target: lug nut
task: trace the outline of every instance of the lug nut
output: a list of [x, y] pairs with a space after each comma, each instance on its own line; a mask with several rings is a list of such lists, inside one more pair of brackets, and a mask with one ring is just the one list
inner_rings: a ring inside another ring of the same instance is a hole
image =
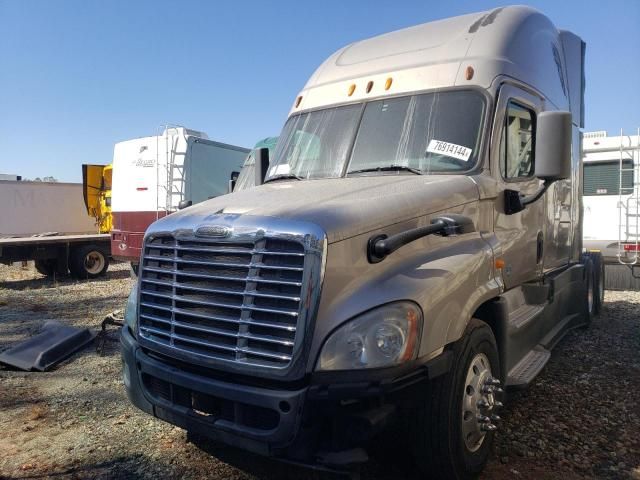
[[504, 406], [502, 402], [498, 401], [494, 401], [494, 407], [496, 408], [500, 408]]
[[490, 419], [488, 416], [480, 415], [478, 415], [477, 418], [478, 422], [481, 423], [490, 423], [491, 420]]
[[486, 385], [492, 385], [497, 386], [501, 383], [499, 379], [493, 377], [489, 377], [485, 382]]
[[484, 398], [483, 398], [477, 402], [477, 406], [480, 408], [487, 408], [491, 406], [489, 402]]
[[495, 425], [491, 424], [484, 424], [479, 428], [484, 431], [493, 431], [497, 430], [497, 427]]
[[497, 415], [493, 414], [490, 418], [492, 422], [497, 422], [501, 420], [501, 417]]

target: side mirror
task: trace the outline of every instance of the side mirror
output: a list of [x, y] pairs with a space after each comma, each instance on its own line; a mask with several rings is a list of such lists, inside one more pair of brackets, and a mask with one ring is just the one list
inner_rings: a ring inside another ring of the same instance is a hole
[[178, 209], [181, 210], [188, 207], [192, 205], [192, 201], [190, 200], [181, 200], [178, 205]]
[[569, 178], [571, 174], [572, 113], [563, 111], [547, 111], [539, 114], [537, 118], [537, 130], [535, 150], [535, 176], [543, 180], [557, 181]]
[[255, 186], [262, 185], [266, 176], [269, 164], [269, 152], [268, 148], [260, 148], [255, 150]]
[[563, 111], [547, 111], [539, 114], [537, 118], [537, 130], [535, 150], [535, 176], [545, 182], [536, 193], [525, 197], [518, 191], [508, 189], [504, 191], [505, 214], [509, 215], [522, 211], [528, 205], [538, 200], [543, 195], [553, 182], [570, 178], [572, 165], [571, 151], [572, 139], [572, 113]]
[[232, 193], [235, 187], [236, 182], [239, 176], [240, 172], [234, 171], [232, 171], [230, 177], [228, 187], [228, 193]]

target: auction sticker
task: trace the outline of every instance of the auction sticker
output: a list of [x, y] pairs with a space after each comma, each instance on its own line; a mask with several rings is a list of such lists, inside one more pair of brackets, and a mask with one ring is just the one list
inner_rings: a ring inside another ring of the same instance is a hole
[[432, 153], [444, 155], [464, 161], [468, 161], [473, 150], [463, 146], [433, 139], [428, 145], [426, 151]]

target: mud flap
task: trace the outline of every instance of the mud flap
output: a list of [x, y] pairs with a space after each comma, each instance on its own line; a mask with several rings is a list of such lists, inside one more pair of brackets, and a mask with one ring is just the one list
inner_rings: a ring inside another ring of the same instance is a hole
[[55, 321], [47, 321], [39, 334], [7, 350], [0, 355], [0, 362], [25, 371], [46, 371], [78, 350], [93, 340], [95, 333], [88, 330], [64, 325]]

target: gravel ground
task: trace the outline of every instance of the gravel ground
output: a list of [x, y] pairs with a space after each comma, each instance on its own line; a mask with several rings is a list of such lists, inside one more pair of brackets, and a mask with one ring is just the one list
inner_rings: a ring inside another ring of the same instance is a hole
[[[130, 407], [121, 384], [117, 332], [112, 329], [104, 356], [98, 356], [92, 346], [77, 354], [49, 373], [27, 373], [0, 369], [0, 478], [124, 478], [157, 479], [181, 478], [252, 479], [337, 478], [266, 460], [232, 448], [209, 443], [195, 444], [188, 442], [184, 431], [154, 419]], [[482, 479], [557, 479], [600, 478], [640, 480], [640, 409], [637, 398], [640, 386], [640, 292], [607, 292], [605, 310], [589, 329], [572, 332], [557, 346], [548, 365], [530, 388], [509, 397], [494, 454]], [[66, 278], [54, 283], [30, 269], [0, 266], [0, 351], [38, 332], [46, 319], [57, 319], [71, 325], [97, 328], [106, 314], [123, 306], [132, 283], [126, 265], [113, 265], [105, 279], [81, 283]], [[379, 445], [374, 459], [362, 469], [362, 479], [416, 478], [400, 446]]]

